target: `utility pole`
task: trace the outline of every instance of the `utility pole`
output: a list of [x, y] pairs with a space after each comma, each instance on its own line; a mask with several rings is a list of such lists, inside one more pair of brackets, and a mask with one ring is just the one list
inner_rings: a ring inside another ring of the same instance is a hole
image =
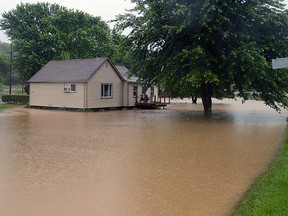
[[12, 64], [13, 58], [12, 47], [12, 43], [11, 41], [10, 54], [10, 67], [9, 82], [9, 93], [11, 96], [12, 92]]

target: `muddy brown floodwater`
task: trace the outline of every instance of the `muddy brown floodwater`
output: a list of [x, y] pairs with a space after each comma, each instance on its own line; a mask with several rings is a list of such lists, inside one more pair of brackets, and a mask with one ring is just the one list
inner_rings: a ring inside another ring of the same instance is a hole
[[251, 185], [254, 179], [266, 169], [274, 158], [281, 143], [287, 118], [266, 107], [260, 102], [248, 102], [243, 105], [239, 102], [226, 101], [214, 105], [212, 117], [203, 116], [202, 105], [178, 104], [170, 105], [168, 109], [148, 111], [132, 110], [89, 113], [66, 112], [16, 108], [0, 114], [0, 216], [178, 216], [218, 216], [229, 215], [234, 207]]

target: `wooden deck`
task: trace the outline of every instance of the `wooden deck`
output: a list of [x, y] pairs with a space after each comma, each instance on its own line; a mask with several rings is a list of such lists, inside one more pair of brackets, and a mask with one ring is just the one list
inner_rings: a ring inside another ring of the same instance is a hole
[[162, 95], [157, 98], [156, 96], [148, 98], [147, 96], [145, 101], [143, 98], [144, 97], [140, 97], [143, 99], [138, 100], [137, 96], [136, 98], [136, 105], [135, 103], [136, 108], [143, 109], [154, 109], [161, 108], [162, 106], [163, 110], [169, 103], [170, 105], [170, 95]]

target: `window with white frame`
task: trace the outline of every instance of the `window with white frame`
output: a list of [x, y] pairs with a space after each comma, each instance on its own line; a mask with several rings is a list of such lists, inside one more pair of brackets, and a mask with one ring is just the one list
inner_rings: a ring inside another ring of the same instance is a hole
[[112, 93], [113, 87], [112, 89], [112, 84], [101, 84], [101, 98], [112, 98]]
[[64, 91], [65, 93], [72, 92], [76, 92], [76, 84], [69, 83], [65, 83], [67, 84], [64, 84]]
[[138, 93], [138, 87], [139, 86], [135, 85], [133, 87], [133, 97], [137, 97]]

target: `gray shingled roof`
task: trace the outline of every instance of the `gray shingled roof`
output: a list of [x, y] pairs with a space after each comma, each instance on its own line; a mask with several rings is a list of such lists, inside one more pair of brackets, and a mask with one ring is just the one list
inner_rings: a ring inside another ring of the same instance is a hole
[[128, 74], [129, 70], [124, 66], [117, 66], [116, 64], [116, 67], [119, 72], [126, 81], [131, 82], [138, 82], [138, 80], [139, 78], [135, 76], [129, 76], [129, 72]]
[[[28, 82], [87, 82], [91, 77], [107, 59], [109, 61], [107, 58], [95, 58], [93, 59], [87, 59], [65, 60], [60, 60], [58, 61], [54, 60], [49, 62], [32, 77]], [[115, 68], [118, 75], [120, 76], [116, 68]]]

